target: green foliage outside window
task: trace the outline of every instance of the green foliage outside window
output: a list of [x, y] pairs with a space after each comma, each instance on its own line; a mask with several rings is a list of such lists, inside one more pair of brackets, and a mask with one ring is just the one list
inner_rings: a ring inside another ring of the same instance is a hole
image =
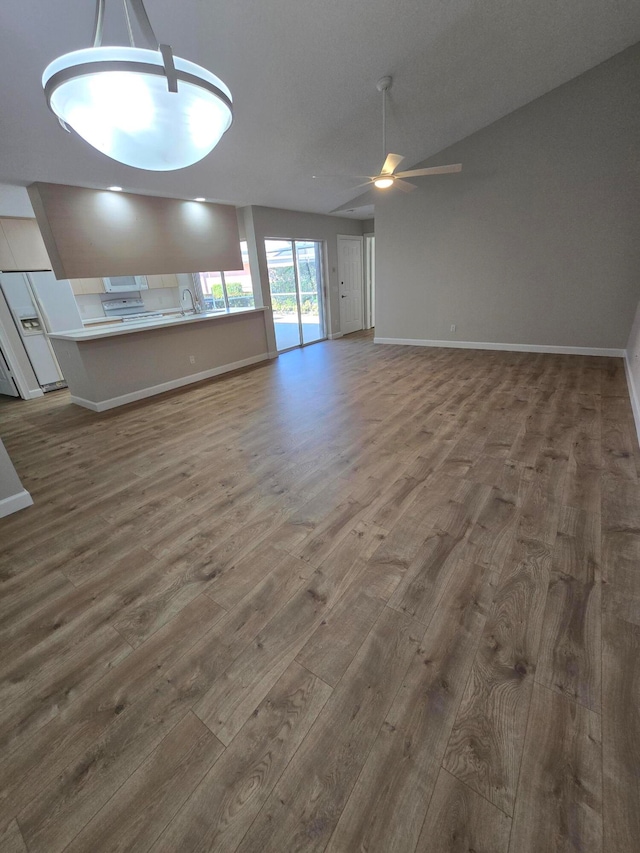
[[[254, 307], [254, 302], [253, 294], [247, 293], [242, 290], [242, 284], [239, 282], [226, 281], [226, 285], [230, 308], [245, 307]], [[224, 295], [221, 282], [212, 286], [211, 293], [216, 307], [220, 307], [224, 308]]]
[[[297, 309], [295, 293], [295, 278], [293, 266], [287, 267], [273, 267], [269, 269], [269, 279], [270, 283], [273, 309], [285, 313], [295, 313]], [[299, 274], [299, 280], [301, 292], [301, 310], [303, 314], [318, 314], [318, 303], [316, 289], [316, 277], [315, 264], [306, 262], [300, 265]]]

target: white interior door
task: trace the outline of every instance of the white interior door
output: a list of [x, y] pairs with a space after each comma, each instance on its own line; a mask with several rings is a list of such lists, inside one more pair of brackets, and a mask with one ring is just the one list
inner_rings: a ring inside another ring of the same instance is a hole
[[2, 350], [0, 350], [0, 394], [17, 397], [20, 396], [8, 365], [4, 357]]
[[338, 236], [338, 272], [340, 303], [340, 329], [343, 334], [348, 334], [362, 329], [364, 322], [363, 253], [363, 237]]

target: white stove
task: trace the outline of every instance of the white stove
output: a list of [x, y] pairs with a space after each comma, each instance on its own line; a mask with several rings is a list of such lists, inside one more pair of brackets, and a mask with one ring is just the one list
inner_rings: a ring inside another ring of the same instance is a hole
[[112, 319], [119, 318], [144, 313], [144, 303], [141, 297], [135, 298], [126, 298], [102, 299], [102, 306], [106, 316]]
[[164, 316], [162, 312], [154, 311], [145, 311], [142, 298], [129, 297], [129, 298], [110, 299], [102, 301], [102, 306], [106, 317], [110, 319], [119, 319], [124, 322], [136, 322], [147, 319], [151, 320], [161, 318]]

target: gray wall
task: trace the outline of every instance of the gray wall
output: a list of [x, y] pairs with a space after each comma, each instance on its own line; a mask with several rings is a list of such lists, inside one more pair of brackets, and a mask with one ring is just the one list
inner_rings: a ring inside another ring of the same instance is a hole
[[[338, 280], [337, 273], [337, 235], [362, 236], [362, 221], [340, 217], [256, 206], [243, 209], [249, 247], [252, 276], [257, 268], [264, 306], [270, 304], [270, 296], [266, 255], [264, 245], [264, 239], [275, 238], [306, 239], [326, 242], [327, 252], [328, 280], [329, 307], [328, 316], [329, 334], [337, 334], [340, 330]], [[275, 351], [275, 339], [273, 331], [273, 323], [269, 312], [267, 320], [271, 327], [269, 337], [271, 353]], [[253, 241], [255, 241], [255, 255], [251, 254]]]
[[425, 164], [463, 162], [462, 174], [419, 179], [419, 188], [410, 194], [392, 193], [375, 201], [377, 338], [498, 342], [555, 346], [625, 348], [640, 291], [640, 45], [635, 46], [430, 159]]

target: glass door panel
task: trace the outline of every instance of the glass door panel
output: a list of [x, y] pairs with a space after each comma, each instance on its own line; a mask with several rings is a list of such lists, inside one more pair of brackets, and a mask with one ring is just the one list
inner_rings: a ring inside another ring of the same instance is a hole
[[307, 344], [325, 338], [323, 312], [321, 262], [321, 244], [317, 242], [295, 241], [297, 275], [299, 288], [301, 315], [302, 343]]
[[293, 241], [275, 240], [265, 240], [265, 245], [267, 260], [277, 350], [279, 351], [300, 345], [301, 341], [298, 314], [297, 292], [293, 259]]
[[316, 341], [325, 339], [322, 291], [322, 244], [314, 241], [265, 240], [266, 252], [277, 350], [281, 351]]

